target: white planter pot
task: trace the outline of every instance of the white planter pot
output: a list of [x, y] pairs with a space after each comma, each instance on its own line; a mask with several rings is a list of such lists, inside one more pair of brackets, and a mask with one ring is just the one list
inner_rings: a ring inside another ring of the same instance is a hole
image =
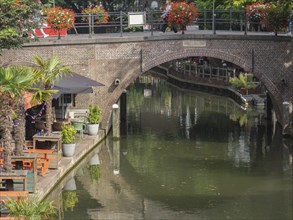
[[63, 189], [65, 190], [72, 191], [77, 189], [75, 179], [73, 178], [71, 179], [65, 184]]
[[93, 157], [89, 160], [89, 164], [92, 165], [99, 165], [100, 163], [99, 157], [98, 154], [97, 154], [93, 155]]
[[72, 157], [74, 155], [75, 151], [76, 144], [74, 143], [70, 143], [72, 144], [62, 144], [62, 148], [63, 156], [66, 157]]
[[91, 135], [97, 135], [99, 130], [99, 124], [88, 124], [87, 126], [88, 130], [88, 134]]

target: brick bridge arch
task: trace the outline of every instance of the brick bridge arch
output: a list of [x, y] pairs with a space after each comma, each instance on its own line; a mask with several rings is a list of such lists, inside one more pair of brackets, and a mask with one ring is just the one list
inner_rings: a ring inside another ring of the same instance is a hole
[[[272, 99], [278, 120], [281, 124], [285, 123], [282, 116], [283, 112], [282, 105], [283, 101], [293, 102], [293, 49], [292, 38], [267, 36], [235, 36], [173, 35], [171, 36], [149, 37], [142, 38], [138, 37], [110, 39], [109, 38], [73, 40], [67, 39], [37, 42], [25, 45], [22, 49], [5, 51], [0, 60], [0, 66], [3, 66], [30, 63], [33, 55], [37, 54], [43, 57], [49, 57], [53, 55], [59, 56], [64, 64], [69, 66], [75, 72], [101, 82], [106, 86], [100, 87], [94, 89], [94, 94], [81, 94], [76, 98], [77, 108], [83, 108], [91, 102], [96, 102], [103, 108], [103, 116], [102, 127], [108, 130], [111, 124], [110, 120], [112, 105], [117, 102], [120, 96], [134, 79], [151, 68], [171, 60], [193, 56], [204, 56], [222, 59], [237, 65], [247, 71], [254, 71], [255, 76], [265, 85]], [[117, 78], [121, 80], [118, 86], [113, 83]], [[292, 114], [290, 120], [292, 122]]]

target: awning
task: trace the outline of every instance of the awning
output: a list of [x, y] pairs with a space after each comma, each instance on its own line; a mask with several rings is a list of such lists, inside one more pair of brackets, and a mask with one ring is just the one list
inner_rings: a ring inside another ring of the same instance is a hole
[[56, 83], [52, 89], [59, 90], [56, 94], [53, 94], [53, 98], [57, 98], [62, 94], [69, 94], [86, 93], [90, 93], [94, 92], [92, 87], [99, 86], [103, 86], [105, 85], [101, 83], [81, 75], [73, 73], [73, 74], [68, 75], [63, 77], [62, 78], [58, 83]]

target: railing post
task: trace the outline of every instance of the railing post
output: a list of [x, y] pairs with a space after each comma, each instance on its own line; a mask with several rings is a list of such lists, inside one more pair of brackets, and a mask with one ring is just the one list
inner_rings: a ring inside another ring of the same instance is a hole
[[207, 12], [206, 14], [206, 7], [204, 10], [204, 30], [206, 30], [206, 20], [207, 14], [206, 16]]
[[245, 30], [244, 35], [247, 35], [247, 16], [245, 11]]
[[241, 13], [240, 16], [240, 30], [242, 33], [243, 29], [243, 25], [242, 27], [243, 23], [243, 19]]
[[150, 15], [151, 27], [151, 36], [153, 36], [153, 11], [151, 7], [150, 11]]
[[215, 10], [215, 0], [213, 0], [213, 10], [212, 14], [213, 12], [212, 23], [213, 34], [215, 35], [216, 33], [216, 29], [215, 24], [216, 26], [215, 21], [216, 17]]
[[229, 12], [230, 25], [230, 29], [228, 30], [232, 31], [232, 11], [230, 7]]
[[120, 9], [120, 37], [122, 37], [123, 29], [123, 21], [122, 12]]
[[88, 14], [88, 18], [89, 32], [89, 38], [93, 37], [91, 36], [92, 34], [92, 29], [91, 28], [92, 24], [90, 23], [92, 23], [91, 14]]

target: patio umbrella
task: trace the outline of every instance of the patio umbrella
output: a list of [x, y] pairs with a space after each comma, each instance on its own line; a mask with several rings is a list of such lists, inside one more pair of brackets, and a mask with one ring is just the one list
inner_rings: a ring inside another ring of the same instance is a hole
[[54, 90], [58, 90], [58, 92], [54, 94], [53, 93], [53, 98], [56, 99], [61, 96], [62, 116], [62, 118], [65, 117], [64, 104], [64, 94], [73, 94], [86, 93], [90, 93], [94, 92], [92, 87], [97, 86], [103, 86], [105, 85], [101, 83], [81, 75], [73, 73], [74, 74], [66, 75], [68, 76], [63, 76], [59, 82], [54, 85], [52, 89]]
[[86, 93], [90, 93], [94, 92], [92, 87], [97, 86], [103, 86], [105, 85], [101, 83], [81, 75], [73, 73], [73, 74], [62, 77], [60, 81], [54, 85], [53, 89], [58, 90], [58, 92], [54, 94], [53, 93], [53, 98], [57, 99], [60, 95], [65, 94], [71, 94]]

